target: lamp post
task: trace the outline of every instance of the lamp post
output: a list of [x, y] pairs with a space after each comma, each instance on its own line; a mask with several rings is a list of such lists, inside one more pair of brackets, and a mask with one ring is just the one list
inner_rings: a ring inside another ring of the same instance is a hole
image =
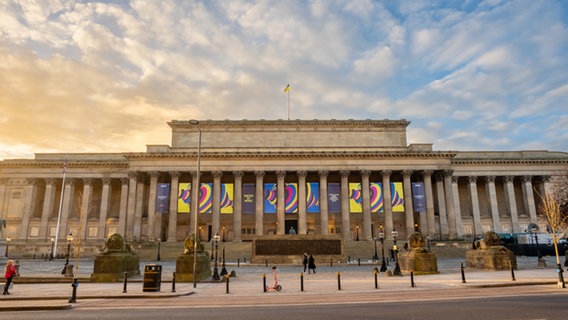
[[54, 249], [55, 239], [56, 238], [52, 237], [50, 239], [51, 242], [50, 253], [49, 261], [52, 261], [54, 258]]
[[356, 241], [359, 241], [359, 225], [356, 225]]
[[373, 261], [378, 261], [377, 246], [377, 237], [373, 237], [374, 245], [374, 252]]
[[64, 267], [62, 271], [62, 275], [66, 273], [66, 269], [69, 264], [70, 251], [71, 241], [73, 241], [73, 237], [71, 233], [70, 234], [66, 236], [67, 246], [66, 259]]
[[382, 259], [380, 271], [383, 272], [387, 271], [386, 263], [385, 259], [384, 242], [385, 238], [385, 234], [383, 231], [383, 227], [381, 224], [380, 228], [379, 239], [381, 243], [382, 255]]
[[9, 250], [9, 245], [12, 239], [11, 240], [11, 236], [7, 236], [5, 240], [6, 240], [6, 244], [5, 257], [8, 258]]
[[225, 242], [225, 226], [223, 226], [222, 229], [222, 242]]
[[197, 280], [197, 251], [199, 238], [198, 235], [198, 215], [199, 209], [200, 189], [200, 168], [201, 148], [201, 144], [202, 132], [199, 126], [199, 120], [190, 120], [189, 122], [198, 128], [198, 143], [197, 166], [197, 176], [196, 180], [197, 196], [197, 200], [196, 198], [197, 204], [196, 209], [194, 213], [194, 246], [193, 269], [193, 287], [196, 288]]
[[157, 256], [156, 261], [160, 261], [161, 259], [160, 254], [161, 238], [158, 238], [157, 241]]
[[538, 227], [536, 224], [532, 224], [530, 230], [530, 231], [533, 235], [535, 240], [537, 254], [537, 258], [538, 268], [542, 268], [545, 267], [544, 261], [543, 261], [541, 252], [539, 247], [538, 238]]
[[218, 245], [220, 238], [221, 237], [217, 234], [213, 237], [213, 241], [215, 245], [215, 253], [214, 266], [212, 278], [213, 280], [218, 281], [220, 280], [220, 276], [218, 270], [218, 265], [217, 261], [218, 253]]
[[393, 275], [398, 276], [402, 276], [398, 260], [397, 240], [398, 232], [395, 230], [394, 229], [391, 233], [393, 237], [393, 241], [394, 241], [393, 247], [395, 262], [395, 268], [393, 274]]
[[220, 274], [220, 276], [224, 276], [228, 273], [226, 269], [225, 262], [225, 246], [223, 246], [222, 251], [222, 268]]

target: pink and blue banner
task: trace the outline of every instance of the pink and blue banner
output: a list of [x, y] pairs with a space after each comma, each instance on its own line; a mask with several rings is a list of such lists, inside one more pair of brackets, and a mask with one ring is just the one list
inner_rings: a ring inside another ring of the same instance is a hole
[[306, 185], [306, 211], [309, 213], [315, 212], [319, 212], [320, 210], [319, 197], [320, 199], [319, 192], [319, 183], [317, 182], [308, 182]]

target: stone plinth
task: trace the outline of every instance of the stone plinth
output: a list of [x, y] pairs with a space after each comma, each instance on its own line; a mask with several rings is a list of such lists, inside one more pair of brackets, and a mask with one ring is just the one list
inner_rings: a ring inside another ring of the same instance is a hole
[[440, 272], [437, 269], [437, 259], [435, 254], [422, 249], [418, 248], [407, 252], [399, 252], [398, 257], [399, 265], [402, 271], [408, 272], [413, 271], [415, 275], [426, 274], [436, 274]]
[[[193, 282], [193, 277], [194, 255], [192, 251], [191, 253], [185, 254], [180, 255], [176, 260], [176, 282]], [[212, 277], [211, 263], [211, 259], [208, 253], [204, 252], [198, 252], [197, 259], [196, 282], [199, 282], [204, 279], [208, 279]]]
[[466, 266], [470, 268], [488, 270], [509, 270], [512, 263], [513, 269], [517, 269], [516, 257], [512, 251], [502, 246], [492, 246], [482, 249], [472, 249], [467, 251], [466, 256]]
[[131, 251], [129, 246], [124, 241], [123, 237], [118, 234], [114, 234], [106, 241], [105, 246], [106, 248], [104, 252], [95, 256], [93, 272], [91, 275], [91, 281], [98, 282], [115, 282], [124, 278], [124, 273], [127, 272], [129, 277], [140, 274], [139, 267], [140, 260], [137, 254]]

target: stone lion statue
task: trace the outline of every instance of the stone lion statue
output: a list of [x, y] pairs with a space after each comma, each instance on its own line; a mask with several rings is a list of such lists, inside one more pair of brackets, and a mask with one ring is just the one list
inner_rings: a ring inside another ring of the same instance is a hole
[[124, 239], [120, 234], [116, 233], [112, 235], [106, 240], [104, 254], [107, 254], [115, 252], [126, 252], [130, 251], [130, 247], [126, 245]]
[[424, 249], [425, 243], [423, 235], [419, 232], [415, 232], [408, 238], [407, 249], [410, 251], [422, 251], [426, 249]]
[[499, 236], [493, 231], [488, 231], [483, 234], [483, 239], [481, 240], [476, 241], [475, 244], [476, 249], [480, 249], [484, 250], [488, 248], [489, 247], [497, 247], [501, 246], [501, 242]]
[[[193, 253], [195, 245], [196, 237], [194, 233], [190, 233], [186, 238], [184, 241], [184, 253], [186, 254]], [[198, 236], [197, 238], [197, 252], [201, 252], [204, 251], [204, 247], [202, 243], [200, 241]]]

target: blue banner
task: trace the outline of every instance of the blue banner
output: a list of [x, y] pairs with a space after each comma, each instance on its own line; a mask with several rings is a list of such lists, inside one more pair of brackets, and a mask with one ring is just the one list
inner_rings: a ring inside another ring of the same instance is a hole
[[412, 185], [413, 202], [414, 208], [414, 212], [426, 212], [426, 207], [425, 194], [424, 183], [422, 182], [413, 182]]
[[165, 213], [169, 212], [169, 202], [170, 184], [168, 183], [158, 183], [157, 187], [156, 200], [156, 212], [161, 213]]
[[242, 213], [245, 214], [255, 214], [255, 184], [251, 184], [245, 183], [242, 186]]
[[328, 212], [331, 213], [341, 213], [340, 191], [340, 183], [328, 183]]

